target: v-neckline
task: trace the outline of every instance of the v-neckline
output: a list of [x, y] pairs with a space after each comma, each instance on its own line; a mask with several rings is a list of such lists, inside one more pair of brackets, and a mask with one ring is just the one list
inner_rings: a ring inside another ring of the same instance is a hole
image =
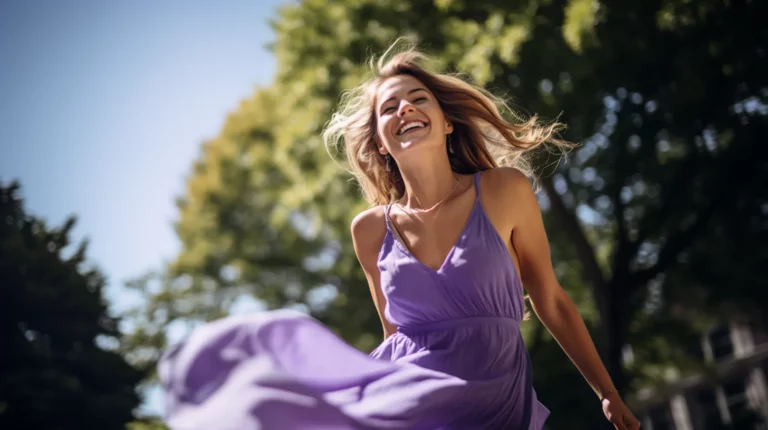
[[438, 274], [442, 272], [450, 261], [455, 251], [465, 236], [468, 229], [475, 216], [479, 203], [479, 192], [475, 186], [476, 195], [472, 207], [463, 227], [460, 232], [453, 245], [449, 250], [447, 254], [442, 261], [440, 267], [436, 269], [426, 264], [416, 256], [402, 240], [400, 235], [389, 216], [389, 208], [387, 208], [386, 221], [388, 233], [392, 235], [394, 240], [408, 256], [418, 263], [419, 265], [433, 273]]

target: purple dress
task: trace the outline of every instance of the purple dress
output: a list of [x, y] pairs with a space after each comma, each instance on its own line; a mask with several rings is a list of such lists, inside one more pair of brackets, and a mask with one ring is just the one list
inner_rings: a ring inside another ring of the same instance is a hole
[[306, 429], [340, 430], [345, 429], [480, 429], [541, 430], [550, 412], [538, 401], [531, 380], [531, 364], [519, 329], [524, 312], [520, 279], [508, 249], [486, 215], [479, 198], [479, 172], [474, 178], [477, 197], [461, 235], [438, 271], [424, 265], [409, 252], [387, 216], [387, 230], [378, 259], [382, 289], [387, 301], [385, 317], [399, 329], [368, 356], [353, 348], [315, 320], [297, 311], [279, 310], [248, 316], [232, 316], [206, 325], [194, 331], [184, 342], [167, 350], [158, 369], [166, 397], [166, 422], [171, 429], [250, 429], [283, 430]]

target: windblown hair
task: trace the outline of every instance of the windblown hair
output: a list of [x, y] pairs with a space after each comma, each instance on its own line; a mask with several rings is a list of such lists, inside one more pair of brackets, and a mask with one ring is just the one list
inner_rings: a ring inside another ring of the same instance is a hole
[[390, 172], [386, 171], [386, 160], [378, 151], [376, 142], [377, 120], [375, 110], [377, 89], [386, 79], [400, 75], [414, 76], [434, 94], [446, 118], [455, 127], [449, 138], [454, 151], [449, 156], [453, 172], [469, 174], [499, 166], [514, 166], [529, 176], [533, 176], [530, 157], [531, 151], [542, 146], [565, 151], [573, 145], [558, 138], [558, 134], [564, 127], [561, 123], [540, 124], [536, 115], [524, 121], [508, 105], [505, 100], [455, 74], [439, 73], [428, 68], [429, 59], [412, 45], [403, 46], [398, 40], [380, 57], [370, 59], [372, 77], [357, 87], [342, 94], [340, 107], [324, 130], [323, 136], [327, 149], [343, 143], [350, 168], [360, 184], [365, 198], [371, 205], [387, 204], [402, 197], [405, 190], [400, 171], [392, 159]]

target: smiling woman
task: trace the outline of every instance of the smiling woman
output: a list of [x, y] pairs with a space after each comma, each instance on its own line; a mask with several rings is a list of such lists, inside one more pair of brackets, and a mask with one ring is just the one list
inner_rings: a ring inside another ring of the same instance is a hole
[[164, 356], [159, 373], [168, 396], [167, 418], [171, 428], [360, 429], [480, 429], [541, 430], [550, 412], [539, 400], [532, 385], [532, 367], [519, 327], [525, 318], [524, 291], [528, 293], [534, 310], [596, 392], [606, 416], [617, 429], [637, 429], [639, 424], [616, 392], [576, 308], [555, 279], [541, 215], [526, 173], [530, 151], [543, 146], [565, 149], [571, 146], [556, 137], [561, 124], [541, 125], [536, 118], [520, 121], [505, 120], [503, 115], [512, 115], [501, 100], [455, 76], [433, 73], [424, 66], [424, 57], [412, 48], [402, 52], [388, 51], [376, 65], [373, 78], [345, 95], [341, 108], [329, 123], [324, 136], [329, 145], [343, 142], [349, 163], [372, 207], [359, 214], [351, 225], [353, 243], [382, 322], [384, 341], [368, 356], [352, 348], [326, 328], [305, 315], [284, 310], [247, 317], [228, 318], [206, 326]]
[[[362, 188], [366, 199], [373, 204], [385, 204], [406, 194], [400, 171], [401, 163], [407, 163], [411, 153], [390, 148], [379, 139], [390, 135], [401, 136], [401, 130], [389, 130], [393, 126], [400, 127], [408, 125], [399, 120], [404, 107], [417, 109], [419, 113], [405, 116], [404, 121], [421, 121], [424, 130], [418, 130], [419, 137], [427, 137], [427, 141], [447, 149], [449, 165], [455, 172], [467, 174], [503, 165], [512, 166], [531, 176], [529, 157], [534, 149], [543, 146], [564, 151], [573, 145], [558, 138], [557, 133], [564, 128], [560, 123], [540, 124], [536, 116], [523, 120], [500, 98], [481, 88], [471, 84], [456, 75], [434, 73], [427, 68], [428, 58], [407, 44], [396, 43], [372, 65], [374, 77], [367, 82], [345, 93], [339, 110], [333, 117], [324, 133], [326, 143], [330, 146], [341, 144], [345, 146], [348, 161]], [[443, 129], [435, 130], [435, 125], [440, 125]], [[504, 120], [505, 116], [515, 121]]]

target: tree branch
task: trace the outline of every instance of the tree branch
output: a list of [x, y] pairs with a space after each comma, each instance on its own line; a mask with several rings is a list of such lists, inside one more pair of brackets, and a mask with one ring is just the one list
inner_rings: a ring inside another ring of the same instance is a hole
[[581, 263], [586, 279], [592, 286], [594, 296], [601, 307], [601, 315], [604, 308], [604, 303], [602, 303], [606, 286], [605, 278], [596, 258], [594, 248], [589, 242], [576, 215], [570, 210], [566, 206], [561, 197], [554, 188], [551, 176], [541, 178], [541, 183], [549, 198], [551, 205], [551, 209], [554, 215], [576, 248], [577, 256]]
[[[649, 268], [637, 271], [633, 277], [634, 285], [640, 286], [648, 282], [660, 273], [669, 269], [676, 261], [679, 255], [689, 247], [694, 240], [703, 230], [720, 207], [726, 206], [729, 194], [730, 185], [735, 172], [731, 172], [731, 178], [725, 177], [721, 182], [722, 186], [714, 198], [710, 201], [709, 205], [701, 210], [694, 212], [696, 218], [689, 226], [670, 234], [668, 239], [664, 244], [658, 254], [657, 262]], [[737, 193], [730, 193], [734, 195]]]
[[679, 255], [689, 247], [694, 240], [702, 231], [720, 208], [726, 208], [740, 197], [739, 190], [746, 189], [743, 185], [752, 183], [751, 177], [752, 173], [749, 167], [755, 165], [752, 160], [755, 156], [755, 151], [748, 145], [755, 145], [754, 142], [761, 142], [765, 140], [763, 129], [759, 126], [738, 128], [737, 124], [732, 124], [731, 130], [737, 130], [741, 132], [734, 135], [732, 144], [725, 153], [721, 154], [718, 166], [722, 166], [724, 173], [715, 175], [719, 188], [712, 198], [707, 206], [700, 210], [693, 210], [696, 218], [688, 227], [671, 234], [660, 251], [656, 262], [653, 266], [636, 272], [634, 278], [635, 285], [643, 285], [659, 274], [669, 269], [676, 261]]
[[[663, 194], [660, 198], [663, 202], [665, 198], [684, 196], [689, 196], [692, 194], [690, 190], [691, 183], [690, 179], [692, 172], [696, 172], [701, 162], [695, 146], [692, 146], [684, 160], [675, 168], [672, 177], [667, 180], [663, 183], [660, 182]], [[663, 222], [669, 218], [677, 206], [666, 204], [661, 204], [654, 216], [646, 215], [638, 225], [638, 233], [634, 244], [637, 248], [649, 238], [652, 233], [657, 231], [662, 228]]]
[[657, 262], [649, 268], [637, 271], [634, 277], [634, 285], [643, 285], [651, 280], [657, 275], [669, 269], [675, 262], [680, 253], [684, 251], [707, 223], [713, 212], [711, 207], [710, 210], [700, 212], [697, 216], [695, 221], [687, 228], [679, 231], [671, 235], [659, 252]]
[[[625, 302], [625, 298], [631, 295], [634, 290], [628, 285], [624, 285], [623, 281], [629, 273], [630, 262], [639, 248], [639, 244], [632, 242], [629, 235], [626, 217], [627, 206], [622, 200], [622, 191], [627, 182], [628, 175], [630, 168], [627, 158], [627, 145], [620, 144], [616, 146], [615, 158], [613, 162], [615, 166], [613, 189], [608, 193], [613, 203], [613, 215], [616, 221], [615, 242], [611, 263], [612, 277], [611, 283], [615, 287], [619, 286], [614, 293], [623, 297], [614, 296], [612, 306]], [[615, 133], [616, 141], [623, 142], [629, 139], [630, 132], [624, 127], [617, 127]]]

